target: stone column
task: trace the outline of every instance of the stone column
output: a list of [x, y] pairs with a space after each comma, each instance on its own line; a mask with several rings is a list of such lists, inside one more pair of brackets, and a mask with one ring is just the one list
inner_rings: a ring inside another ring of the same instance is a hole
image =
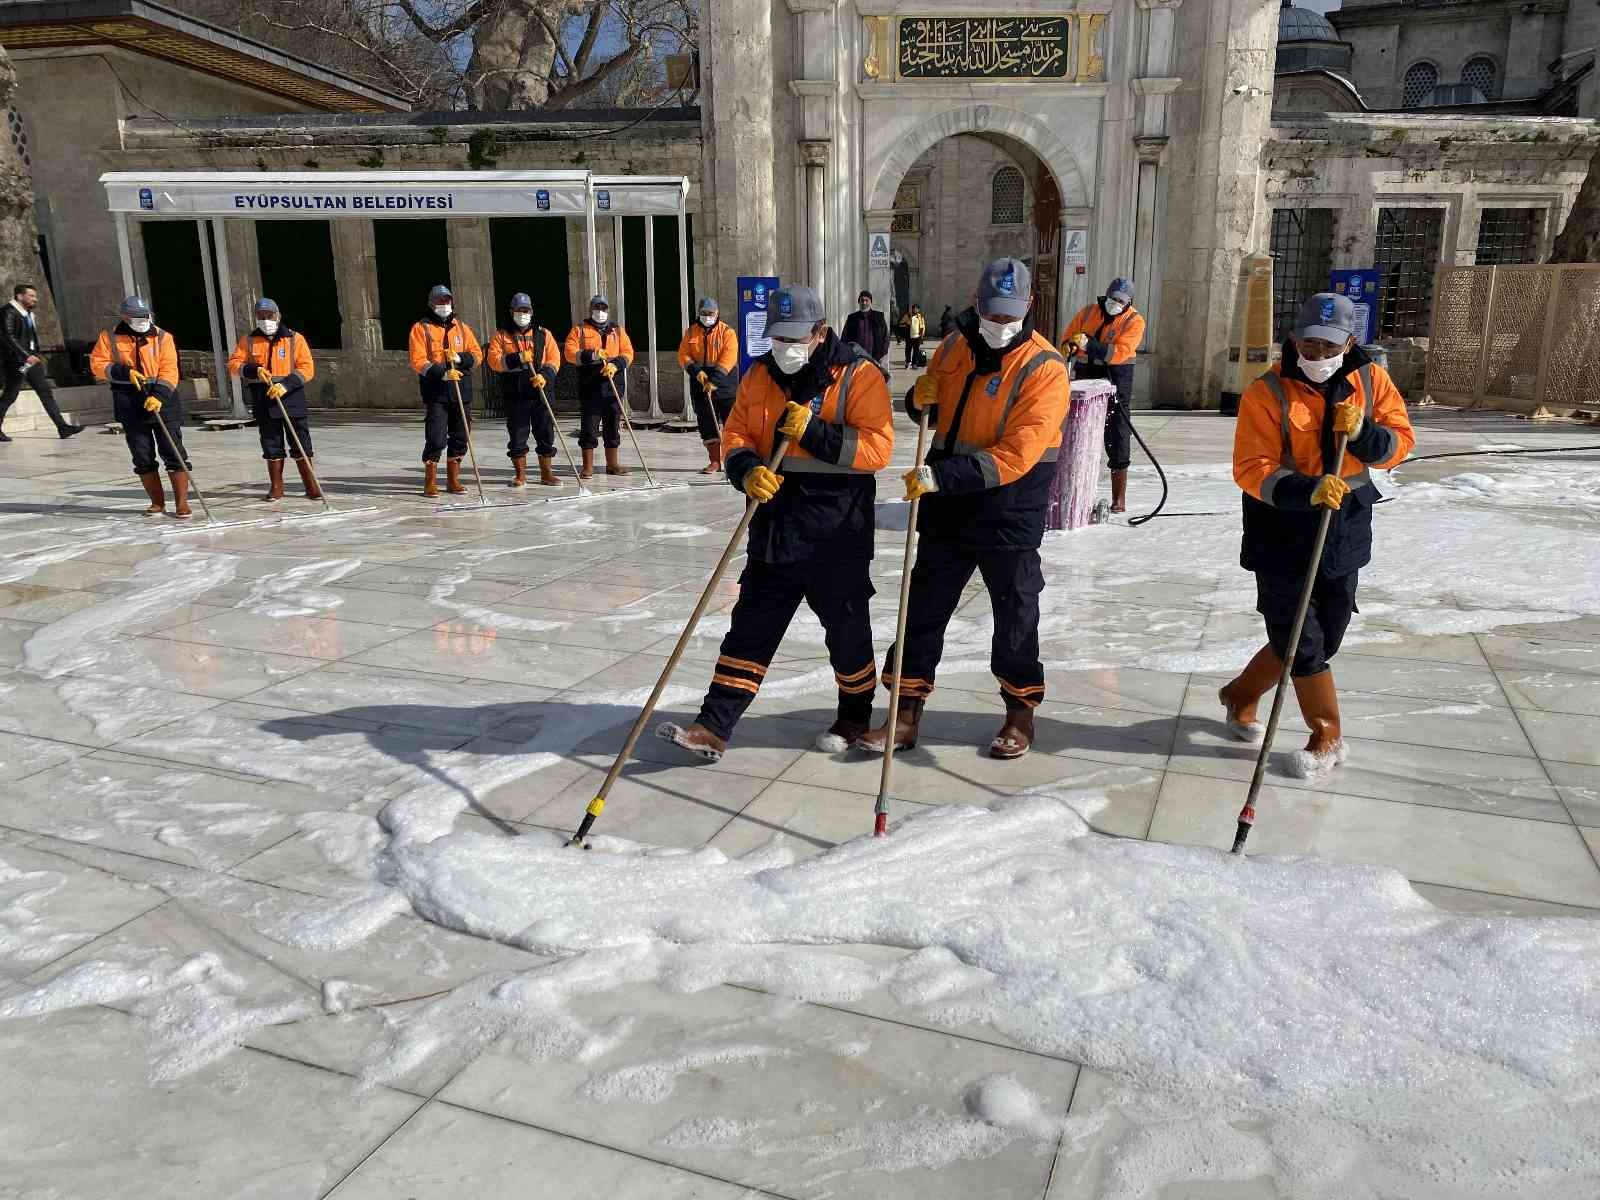
[[369, 218], [357, 218], [330, 221], [331, 243], [339, 306], [342, 317], [341, 339], [344, 351], [370, 355], [382, 353], [382, 330], [378, 307], [378, 288], [373, 223]]
[[712, 182], [712, 212], [718, 245], [717, 277], [709, 290], [733, 297], [737, 275], [775, 275], [777, 268], [772, 82], [774, 73], [771, 0], [719, 0], [705, 7], [702, 46], [703, 177]]
[[446, 223], [450, 281], [456, 314], [484, 339], [494, 329], [496, 317], [489, 224], [487, 218], [450, 220]]
[[826, 296], [825, 260], [826, 256], [826, 186], [830, 144], [824, 140], [804, 140], [800, 144], [806, 179], [807, 281], [820, 297]]

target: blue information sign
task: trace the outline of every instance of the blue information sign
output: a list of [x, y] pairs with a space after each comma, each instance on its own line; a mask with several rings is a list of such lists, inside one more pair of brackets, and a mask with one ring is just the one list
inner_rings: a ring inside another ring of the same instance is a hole
[[1376, 319], [1378, 304], [1378, 291], [1382, 273], [1377, 267], [1336, 270], [1331, 271], [1331, 288], [1335, 293], [1347, 295], [1355, 305], [1359, 342], [1366, 345], [1376, 338]]
[[742, 277], [737, 277], [738, 307], [739, 371], [742, 376], [752, 362], [768, 352], [770, 342], [766, 335], [768, 296], [779, 287], [779, 277]]

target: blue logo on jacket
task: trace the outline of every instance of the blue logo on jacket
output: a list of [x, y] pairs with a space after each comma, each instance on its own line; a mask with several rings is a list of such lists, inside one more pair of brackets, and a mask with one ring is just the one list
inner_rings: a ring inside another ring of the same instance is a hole
[[989, 380], [985, 390], [990, 397], [997, 396], [1000, 383], [1000, 376], [997, 374]]

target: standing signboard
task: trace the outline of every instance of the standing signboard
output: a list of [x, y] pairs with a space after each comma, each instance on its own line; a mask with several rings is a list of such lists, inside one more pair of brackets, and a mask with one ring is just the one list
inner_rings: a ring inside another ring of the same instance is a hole
[[771, 345], [765, 334], [767, 319], [768, 296], [779, 287], [779, 277], [753, 277], [739, 276], [737, 280], [738, 306], [739, 370], [741, 377], [754, 360], [766, 354]]
[[1336, 293], [1346, 295], [1354, 302], [1359, 343], [1364, 345], [1372, 342], [1376, 336], [1376, 322], [1378, 294], [1381, 272], [1375, 267], [1349, 269], [1336, 269], [1331, 272], [1331, 288]]

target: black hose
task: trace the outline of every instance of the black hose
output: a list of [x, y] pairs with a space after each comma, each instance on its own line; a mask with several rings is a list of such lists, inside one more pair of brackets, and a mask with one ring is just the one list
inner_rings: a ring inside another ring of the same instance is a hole
[[1487, 455], [1509, 455], [1587, 452], [1600, 451], [1600, 444], [1591, 446], [1571, 446], [1539, 448], [1491, 449], [1469, 451], [1445, 452], [1423, 455], [1413, 455], [1396, 466], [1403, 466], [1413, 462], [1445, 458]]
[[1131, 419], [1131, 413], [1126, 405], [1119, 404], [1119, 410], [1130, 432], [1148, 458], [1155, 469], [1161, 482], [1162, 490], [1159, 501], [1149, 513], [1128, 521], [1129, 527], [1136, 527], [1151, 521], [1160, 514], [1168, 498], [1169, 490], [1168, 482], [1161, 465], [1140, 434]]

